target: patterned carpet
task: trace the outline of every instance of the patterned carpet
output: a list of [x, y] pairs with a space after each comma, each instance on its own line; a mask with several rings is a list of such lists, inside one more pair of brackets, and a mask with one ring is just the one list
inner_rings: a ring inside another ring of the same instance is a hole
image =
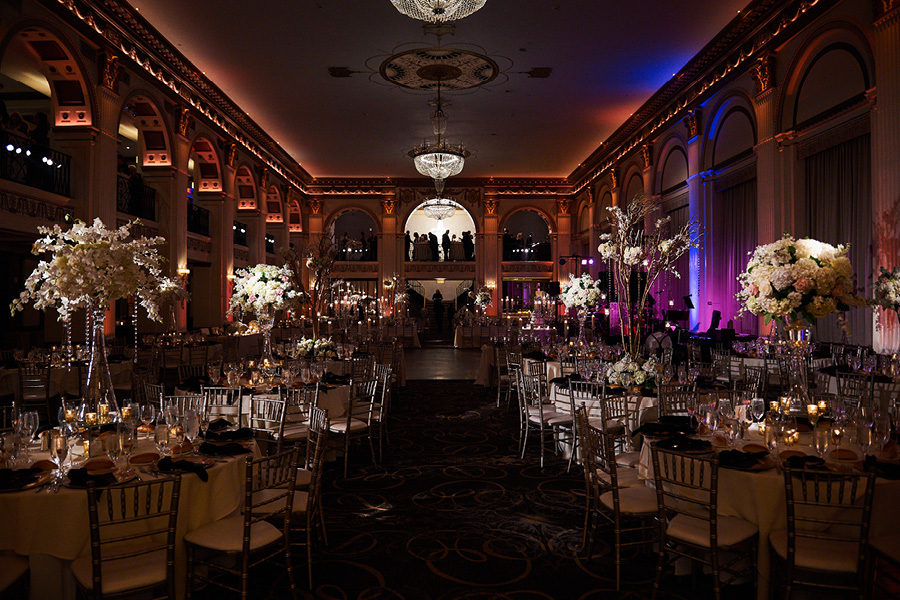
[[538, 447], [532, 443], [524, 461], [517, 458], [517, 418], [514, 410], [496, 409], [490, 392], [467, 381], [410, 381], [396, 402], [390, 420], [390, 443], [381, 466], [373, 467], [366, 446], [351, 450], [350, 477], [342, 479], [340, 461], [328, 465], [324, 496], [329, 544], [316, 563], [313, 597], [333, 599], [539, 599], [648, 598], [656, 561], [654, 556], [638, 556], [624, 566], [627, 593], [615, 593], [611, 546], [600, 542], [590, 562], [576, 557], [580, 544], [584, 494], [583, 474], [576, 465], [567, 475], [563, 458], [551, 454], [543, 471], [538, 467]]

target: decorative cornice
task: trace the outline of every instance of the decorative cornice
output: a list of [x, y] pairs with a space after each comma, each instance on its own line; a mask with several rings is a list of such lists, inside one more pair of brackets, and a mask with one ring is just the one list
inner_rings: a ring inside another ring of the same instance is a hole
[[[445, 188], [441, 195], [443, 197], [457, 202], [462, 205], [467, 205], [473, 209], [482, 203], [482, 188]], [[402, 205], [413, 203], [418, 204], [435, 196], [435, 190], [426, 188], [397, 188], [397, 194]]]
[[874, 26], [880, 27], [892, 18], [900, 16], [900, 0], [873, 0], [873, 5], [875, 16]]
[[68, 206], [60, 205], [41, 199], [7, 190], [0, 190], [0, 212], [5, 213], [25, 216], [53, 223], [62, 223], [69, 217], [74, 216], [74, 209]]
[[249, 260], [249, 249], [245, 249], [234, 247], [233, 251], [234, 259], [239, 260], [246, 262], [250, 261]]
[[745, 69], [747, 64], [796, 29], [798, 20], [806, 16], [812, 18], [837, 4], [840, 0], [755, 0], [734, 19], [711, 41], [672, 79], [662, 87], [584, 161], [568, 178], [576, 193], [604, 174], [608, 169], [634, 150], [637, 146], [653, 137], [661, 128], [669, 126], [673, 119], [680, 119], [689, 106], [699, 105], [719, 89], [728, 80]]

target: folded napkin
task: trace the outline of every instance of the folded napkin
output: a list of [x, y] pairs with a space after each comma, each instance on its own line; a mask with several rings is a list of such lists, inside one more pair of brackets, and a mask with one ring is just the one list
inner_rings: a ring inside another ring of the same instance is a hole
[[232, 426], [232, 422], [227, 419], [223, 418], [218, 418], [215, 420], [210, 422], [207, 428], [207, 436], [211, 432], [221, 431], [228, 428]]
[[251, 451], [237, 442], [232, 442], [221, 444], [216, 444], [205, 442], [200, 446], [199, 451], [202, 454], [208, 455], [231, 456], [248, 453]]
[[337, 375], [329, 371], [325, 373], [323, 379], [324, 383], [328, 384], [337, 385], [348, 385], [352, 377], [348, 376]]
[[699, 452], [712, 450], [712, 444], [707, 440], [702, 440], [688, 437], [682, 434], [678, 434], [657, 442], [657, 446], [664, 449], [685, 452]]
[[192, 376], [181, 382], [178, 386], [181, 389], [199, 392], [202, 386], [210, 386], [210, 381], [209, 377], [203, 376]]
[[173, 460], [172, 457], [167, 456], [159, 460], [157, 470], [160, 472], [193, 472], [204, 482], [208, 481], [209, 476], [204, 466], [195, 462], [184, 460]]
[[533, 351], [523, 354], [521, 358], [525, 359], [539, 361], [546, 361], [551, 358], [545, 354], [541, 351], [537, 351]]
[[668, 436], [690, 434], [695, 433], [695, 429], [687, 422], [682, 423], [662, 422], [646, 422], [634, 431], [634, 433], [652, 437], [666, 437]]
[[71, 484], [81, 487], [87, 486], [88, 482], [92, 482], [98, 487], [104, 487], [116, 484], [117, 480], [113, 473], [91, 474], [84, 468], [75, 468], [69, 470], [68, 477]]
[[808, 455], [803, 456], [791, 456], [785, 459], [785, 463], [792, 469], [816, 469], [820, 470], [827, 469], [827, 467], [824, 460], [818, 456]]
[[250, 428], [242, 428], [232, 431], [213, 431], [207, 432], [206, 441], [235, 441], [252, 439], [253, 433]]
[[873, 472], [879, 477], [887, 479], [900, 479], [900, 464], [882, 461], [878, 461], [876, 457], [868, 454], [863, 461], [863, 470], [869, 472]]
[[549, 381], [549, 384], [554, 385], [563, 389], [567, 389], [569, 386], [569, 382], [574, 381], [583, 381], [583, 377], [577, 373], [572, 373], [565, 376], [553, 378]]
[[7, 491], [20, 489], [38, 480], [43, 473], [42, 469], [32, 468], [25, 468], [23, 469], [0, 469], [0, 490]]
[[718, 453], [718, 459], [720, 466], [727, 468], [746, 469], [752, 468], [755, 465], [770, 453], [766, 452], [743, 452], [739, 450], [726, 450]]

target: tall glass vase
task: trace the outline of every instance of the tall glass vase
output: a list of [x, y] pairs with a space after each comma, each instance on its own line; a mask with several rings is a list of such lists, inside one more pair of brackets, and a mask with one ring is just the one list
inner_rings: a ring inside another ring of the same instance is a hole
[[257, 322], [260, 330], [263, 336], [263, 347], [260, 362], [262, 366], [275, 366], [275, 359], [272, 351], [271, 332], [274, 325], [274, 321], [275, 311], [271, 308], [267, 308], [257, 312]]
[[[92, 326], [91, 335], [90, 357], [82, 409], [82, 413], [92, 413], [101, 414], [106, 410], [118, 413], [119, 408], [117, 402], [108, 363], [105, 342], [104, 324], [106, 315], [104, 307], [95, 305], [89, 308]], [[99, 408], [105, 404], [107, 409]]]
[[579, 329], [576, 342], [579, 347], [586, 347], [588, 344], [585, 333], [586, 325], [586, 321], [588, 314], [588, 308], [583, 306], [577, 308], [577, 315], [579, 323]]

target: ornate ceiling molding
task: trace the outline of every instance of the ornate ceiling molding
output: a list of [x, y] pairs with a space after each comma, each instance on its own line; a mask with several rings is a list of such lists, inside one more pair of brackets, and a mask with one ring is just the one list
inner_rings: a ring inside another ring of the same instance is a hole
[[681, 119], [688, 108], [697, 105], [715, 92], [729, 78], [744, 69], [772, 46], [774, 41], [792, 33], [796, 28], [797, 21], [805, 17], [814, 18], [839, 2], [839, 0], [757, 0], [737, 17], [677, 74], [648, 100], [568, 177], [576, 193], [600, 177], [611, 167], [675, 119]]

